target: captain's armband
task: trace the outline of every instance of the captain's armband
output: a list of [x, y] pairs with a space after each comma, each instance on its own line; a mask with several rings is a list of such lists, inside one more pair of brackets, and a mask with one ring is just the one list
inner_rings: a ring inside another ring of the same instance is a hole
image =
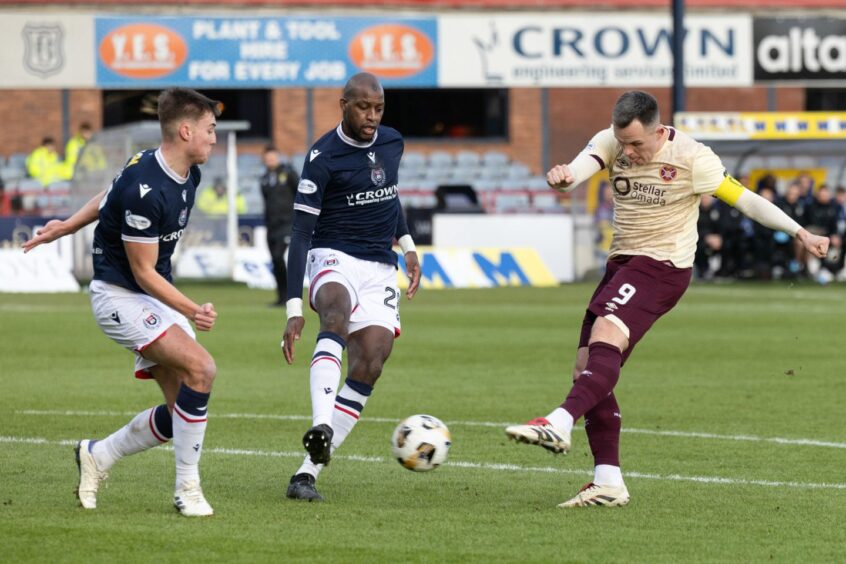
[[746, 189], [741, 183], [729, 175], [726, 175], [714, 194], [715, 197], [734, 207], [740, 197]]

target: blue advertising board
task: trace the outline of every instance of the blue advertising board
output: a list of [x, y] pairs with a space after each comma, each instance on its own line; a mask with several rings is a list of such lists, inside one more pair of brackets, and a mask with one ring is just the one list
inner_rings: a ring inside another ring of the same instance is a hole
[[154, 88], [176, 86], [203, 88], [264, 88], [294, 86], [341, 86], [351, 75], [361, 71], [373, 72], [386, 86], [432, 87], [437, 85], [437, 18], [293, 17], [134, 17], [97, 17], [95, 23], [96, 34], [97, 86], [107, 88]]

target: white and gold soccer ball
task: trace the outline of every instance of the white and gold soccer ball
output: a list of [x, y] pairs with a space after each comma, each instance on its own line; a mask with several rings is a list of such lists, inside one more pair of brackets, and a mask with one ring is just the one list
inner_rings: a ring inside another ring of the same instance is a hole
[[421, 472], [433, 470], [439, 466], [446, 460], [451, 444], [451, 435], [446, 425], [439, 419], [430, 415], [418, 414], [409, 417], [399, 423], [392, 435], [392, 448], [394, 456], [402, 466], [412, 471]]

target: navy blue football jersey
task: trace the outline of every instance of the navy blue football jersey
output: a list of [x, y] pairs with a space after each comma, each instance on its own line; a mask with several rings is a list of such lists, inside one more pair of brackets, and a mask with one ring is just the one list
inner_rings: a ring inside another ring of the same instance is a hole
[[323, 136], [312, 147], [306, 156], [294, 204], [295, 210], [318, 216], [311, 242], [311, 248], [331, 248], [361, 259], [397, 265], [397, 257], [392, 247], [401, 210], [398, 194], [398, 170], [405, 144], [399, 132], [386, 126], [379, 126], [371, 143], [360, 143], [346, 136], [340, 125]]
[[158, 243], [158, 257], [155, 270], [172, 283], [171, 257], [188, 221], [200, 180], [200, 169], [196, 166], [191, 167], [187, 178], [181, 178], [166, 164], [159, 149], [143, 151], [132, 157], [112, 183], [100, 205], [99, 222], [95, 230], [93, 246], [94, 279], [118, 285], [137, 292], [144, 293], [143, 289], [136, 283], [122, 242]]

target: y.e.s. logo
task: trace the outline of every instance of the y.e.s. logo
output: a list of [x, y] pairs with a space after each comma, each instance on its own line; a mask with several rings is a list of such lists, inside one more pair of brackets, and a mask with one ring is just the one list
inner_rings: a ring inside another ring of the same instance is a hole
[[188, 47], [182, 36], [168, 27], [151, 23], [135, 23], [119, 27], [106, 34], [99, 46], [99, 56], [102, 64], [115, 73], [124, 77], [138, 79], [153, 79], [163, 77], [176, 71], [186, 60], [188, 53]]
[[426, 69], [432, 62], [434, 55], [434, 46], [429, 36], [417, 28], [402, 24], [382, 24], [369, 27], [359, 32], [351, 41], [349, 47], [349, 56], [353, 63], [360, 69], [385, 78], [402, 78], [414, 75]]

